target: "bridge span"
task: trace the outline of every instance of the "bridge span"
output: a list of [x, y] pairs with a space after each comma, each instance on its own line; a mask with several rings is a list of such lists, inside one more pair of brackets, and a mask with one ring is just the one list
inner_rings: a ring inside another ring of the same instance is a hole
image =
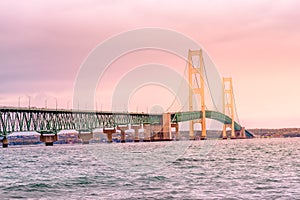
[[[243, 131], [243, 127], [238, 123], [234, 121], [228, 116], [220, 112], [216, 111], [206, 110], [205, 115], [206, 118], [212, 119], [224, 124], [225, 125], [229, 125], [233, 123], [234, 123], [234, 130], [238, 132], [239, 132]], [[174, 113], [171, 115], [172, 123], [176, 123], [180, 122], [196, 120], [203, 119], [203, 115], [202, 111], [193, 111], [191, 112], [182, 112]], [[245, 129], [245, 137], [248, 138], [254, 138], [254, 134], [249, 131]]]
[[[165, 140], [172, 140], [171, 131], [172, 127], [175, 127], [178, 135], [178, 127], [180, 122], [182, 122], [203, 119], [202, 111], [182, 112], [158, 114], [132, 113], [121, 112], [117, 113], [109, 112], [84, 111], [68, 110], [59, 110], [47, 109], [2, 107], [4, 108], [0, 108], [0, 137], [2, 138], [3, 146], [6, 146], [7, 142], [7, 137], [10, 133], [17, 132], [35, 131], [41, 134], [41, 141], [45, 142], [47, 146], [50, 145], [57, 140], [57, 133], [62, 130], [77, 130], [82, 138], [91, 139], [93, 130], [99, 128], [103, 128], [103, 132], [107, 134], [108, 141], [112, 141], [112, 134], [116, 132], [116, 130], [120, 130], [122, 135], [122, 140], [125, 140], [125, 130], [128, 129], [129, 123], [135, 131], [135, 140], [138, 141], [138, 129], [144, 128], [146, 141]], [[224, 124], [231, 124], [232, 122], [231, 118], [219, 112], [213, 111], [206, 111], [206, 118], [214, 119]], [[236, 122], [234, 122], [234, 129], [240, 137], [250, 138], [255, 136], [245, 129], [245, 135], [239, 133], [244, 129]], [[87, 132], [92, 134], [87, 137]]]

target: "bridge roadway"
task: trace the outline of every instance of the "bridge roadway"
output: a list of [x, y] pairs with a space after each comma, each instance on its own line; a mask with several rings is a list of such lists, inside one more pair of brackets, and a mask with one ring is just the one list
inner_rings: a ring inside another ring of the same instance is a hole
[[[97, 128], [110, 128], [129, 124], [136, 125], [146, 124], [155, 125], [163, 123], [163, 115], [157, 114], [138, 113], [116, 112], [105, 112], [77, 110], [73, 110], [30, 108], [1, 107], [0, 110], [0, 137], [5, 139], [10, 133], [15, 132], [35, 131], [41, 133], [41, 136], [49, 134], [55, 134], [62, 130], [73, 130], [90, 132]], [[181, 122], [199, 119], [202, 118], [202, 112], [198, 111], [191, 112], [179, 112], [170, 114], [172, 124], [177, 124]], [[213, 119], [225, 124], [231, 124], [231, 118], [219, 112], [207, 110], [206, 113], [206, 118]], [[241, 130], [242, 126], [235, 122], [234, 126], [237, 131]], [[253, 134], [246, 130], [246, 137], [251, 138], [255, 136]]]

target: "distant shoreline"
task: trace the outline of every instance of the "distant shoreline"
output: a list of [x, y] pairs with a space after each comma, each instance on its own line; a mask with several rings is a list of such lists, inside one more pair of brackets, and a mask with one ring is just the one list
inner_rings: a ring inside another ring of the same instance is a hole
[[300, 137], [300, 128], [289, 128], [271, 129], [261, 128], [258, 128], [254, 129], [247, 129], [251, 132], [257, 137], [268, 138], [276, 138], [293, 137]]

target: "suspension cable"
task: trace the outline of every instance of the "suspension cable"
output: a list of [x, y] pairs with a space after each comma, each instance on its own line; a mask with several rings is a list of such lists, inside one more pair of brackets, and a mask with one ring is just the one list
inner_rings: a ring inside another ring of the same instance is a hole
[[217, 106], [216, 105], [216, 104], [213, 97], [210, 87], [210, 83], [209, 83], [206, 69], [205, 64], [203, 57], [202, 55], [202, 59], [204, 71], [207, 84], [207, 86], [209, 90], [210, 95], [215, 109], [217, 111], [219, 111]]
[[239, 116], [238, 115], [237, 108], [235, 100], [234, 91], [233, 92], [233, 88], [232, 86], [233, 99], [235, 108], [235, 112], [237, 119], [238, 123], [240, 124]]
[[187, 59], [186, 62], [186, 63], [184, 71], [183, 78], [181, 80], [177, 93], [176, 93], [174, 98], [172, 102], [168, 108], [167, 107], [166, 111], [169, 111], [174, 104], [175, 104], [177, 97], [176, 95], [178, 95], [182, 87], [183, 83], [184, 79], [185, 80], [184, 76], [185, 77], [187, 69], [188, 63]]

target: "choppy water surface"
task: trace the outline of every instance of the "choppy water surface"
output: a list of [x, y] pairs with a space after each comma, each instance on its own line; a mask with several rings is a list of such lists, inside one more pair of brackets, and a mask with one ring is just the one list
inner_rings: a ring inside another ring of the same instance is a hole
[[6, 149], [0, 149], [1, 166], [0, 181], [0, 199], [22, 198], [29, 199], [148, 199], [222, 199], [226, 198], [237, 199], [300, 199], [300, 137], [291, 139], [265, 139], [214, 141], [200, 141], [141, 143], [78, 145], [59, 145], [51, 147], [40, 146], [28, 147], [10, 147]]

